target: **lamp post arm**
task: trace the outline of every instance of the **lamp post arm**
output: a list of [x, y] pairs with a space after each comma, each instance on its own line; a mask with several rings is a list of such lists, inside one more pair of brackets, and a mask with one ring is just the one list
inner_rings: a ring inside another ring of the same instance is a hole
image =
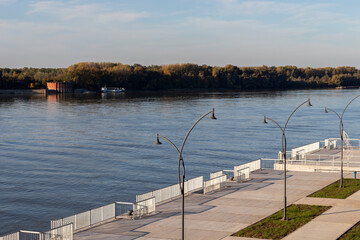
[[[182, 164], [183, 172], [183, 176], [185, 176], [185, 167], [183, 159], [177, 146], [169, 139], [158, 134], [157, 133], [157, 137], [162, 139], [170, 143], [178, 153], [180, 157], [179, 156], [178, 167], [178, 182], [181, 183], [182, 181], [180, 177], [180, 161]], [[184, 190], [182, 186], [181, 185], [180, 183], [180, 190], [182, 191]]]
[[348, 103], [343, 111], [342, 115], [341, 116], [341, 121], [342, 119], [344, 114], [348, 107], [353, 101], [359, 97], [360, 97], [360, 95], [358, 95], [355, 97]]
[[342, 116], [341, 116], [334, 110], [330, 108], [326, 107], [326, 110], [329, 110], [335, 114], [336, 114], [336, 115], [339, 119], [340, 123], [339, 121], [340, 127], [339, 125], [340, 131], [340, 136], [342, 140], [343, 138], [343, 127]]
[[189, 135], [195, 126], [205, 117], [209, 114], [214, 112], [214, 109], [210, 111], [205, 114], [196, 121], [190, 129], [184, 139], [179, 153], [179, 160], [182, 154], [183, 149]]
[[274, 120], [270, 118], [266, 117], [266, 120], [269, 120], [276, 124], [281, 130], [283, 132], [284, 132], [282, 127]]
[[344, 138], [343, 123], [342, 119], [343, 119], [344, 114], [348, 107], [353, 101], [359, 97], [360, 97], [360, 95], [357, 95], [348, 103], [344, 109], [340, 118], [340, 122], [339, 127], [340, 127], [341, 145], [341, 171], [340, 169], [341, 174], [340, 181], [340, 186], [338, 187], [342, 188], [344, 187], [343, 184], [343, 151], [344, 153], [343, 144]]
[[168, 142], [175, 148], [178, 153], [179, 155], [180, 153], [180, 152], [176, 145], [170, 140], [167, 138], [160, 135], [157, 135], [158, 137], [162, 139], [167, 141]]
[[356, 99], [359, 97], [360, 97], [360, 95], [355, 96], [349, 103], [348, 103], [344, 109], [342, 114], [340, 118], [340, 133], [342, 140], [343, 138], [343, 124], [342, 120], [345, 112], [350, 104]]
[[[284, 131], [282, 127], [274, 120], [270, 118], [266, 117], [266, 120], [269, 120], [276, 124], [280, 129], [282, 132], [282, 155], [283, 153], [285, 158], [286, 156], [286, 136]], [[284, 143], [285, 145], [285, 153], [284, 150]]]
[[341, 121], [341, 116], [334, 110], [330, 108], [326, 107], [326, 110], [329, 110], [335, 114], [336, 114], [340, 121]]
[[297, 107], [295, 108], [288, 118], [285, 125], [283, 129], [283, 132], [285, 132], [287, 125], [289, 121], [292, 116], [300, 107], [306, 103], [307, 103], [311, 100], [309, 99], [307, 100], [302, 103]]
[[[184, 146], [189, 135], [195, 126], [205, 117], [209, 114], [212, 113], [214, 113], [214, 109], [212, 109], [212, 110], [208, 112], [199, 118], [193, 125], [187, 133], [184, 139], [180, 150], [178, 153], [179, 153], [178, 170], [178, 178], [180, 187], [180, 191], [181, 189], [182, 193], [184, 193], [184, 189], [185, 173], [185, 166], [184, 161], [182, 157], [182, 153], [184, 148]], [[182, 164], [183, 171], [182, 180], [180, 177], [180, 161]]]
[[[185, 204], [185, 179], [185, 166], [184, 161], [182, 157], [182, 154], [184, 147], [185, 144], [189, 135], [195, 126], [206, 116], [211, 113], [214, 114], [214, 107], [213, 109], [202, 116], [196, 121], [187, 133], [184, 139], [179, 152], [178, 171], [178, 177], [180, 189], [182, 196], [182, 240], [186, 239], [185, 238], [185, 234], [184, 232], [185, 226], [184, 222], [185, 220], [184, 212]], [[182, 178], [180, 176], [180, 161], [182, 164], [183, 171]]]

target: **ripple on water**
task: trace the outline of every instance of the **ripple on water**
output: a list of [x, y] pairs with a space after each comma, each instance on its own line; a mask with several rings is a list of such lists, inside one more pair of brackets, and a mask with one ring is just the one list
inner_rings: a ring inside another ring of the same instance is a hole
[[[168, 143], [158, 146], [152, 145], [156, 132], [167, 137], [179, 146], [191, 125], [204, 113], [215, 107], [217, 121], [204, 119], [192, 132], [184, 149], [184, 156], [188, 178], [204, 175], [208, 179], [209, 173], [222, 169], [231, 169], [235, 165], [261, 158], [275, 158], [281, 147], [281, 134], [278, 128], [271, 124], [265, 125], [261, 124], [264, 115], [273, 118], [283, 125], [293, 109], [307, 98], [311, 98], [313, 108], [302, 107], [292, 118], [287, 129], [288, 149], [331, 137], [338, 137], [338, 120], [335, 115], [323, 114], [324, 105], [340, 112], [348, 101], [358, 94], [358, 90], [306, 90], [302, 91], [262, 92], [140, 93], [129, 93], [120, 96], [82, 95], [74, 96], [24, 97], [0, 98], [1, 165], [0, 172], [0, 234], [23, 229], [42, 231], [48, 229], [50, 220], [73, 214], [116, 201], [135, 201], [135, 195], [177, 183], [177, 153]], [[360, 116], [359, 108], [360, 103], [354, 102], [349, 108], [344, 118], [345, 129], [352, 138], [359, 138], [359, 129], [356, 124]]]

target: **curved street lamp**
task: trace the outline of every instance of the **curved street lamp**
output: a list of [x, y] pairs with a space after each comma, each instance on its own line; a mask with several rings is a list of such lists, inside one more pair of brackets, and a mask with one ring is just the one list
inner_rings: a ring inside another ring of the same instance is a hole
[[[180, 150], [178, 149], [174, 143], [167, 138], [162, 136], [158, 134], [156, 135], [156, 139], [154, 143], [155, 144], [162, 144], [159, 139], [160, 138], [165, 140], [171, 144], [176, 150], [177, 151], [179, 156], [178, 161], [178, 179], [180, 190], [182, 197], [182, 240], [184, 240], [184, 233], [185, 235], [184, 228], [184, 218], [185, 198], [184, 188], [185, 180], [185, 166], [184, 161], [182, 155], [183, 149], [189, 135], [195, 126], [204, 118], [208, 115], [211, 114], [210, 119], [216, 119], [214, 112], [214, 107], [212, 110], [206, 113], [197, 120], [190, 129], [187, 133], [182, 143]], [[180, 164], [182, 167], [182, 177], [181, 175]]]
[[312, 106], [310, 102], [310, 99], [308, 99], [296, 107], [290, 115], [287, 120], [283, 128], [274, 120], [265, 116], [264, 117], [263, 123], [265, 124], [269, 123], [266, 121], [269, 120], [276, 124], [280, 129], [282, 132], [282, 156], [284, 163], [284, 209], [283, 220], [287, 220], [287, 211], [286, 213], [287, 207], [287, 203], [286, 184], [286, 147], [287, 147], [285, 131], [288, 123], [293, 114], [303, 105], [306, 103], [309, 104], [306, 106]]
[[348, 107], [356, 98], [360, 97], [360, 95], [358, 95], [351, 99], [350, 101], [346, 106], [343, 111], [341, 116], [335, 111], [329, 108], [325, 107], [325, 113], [328, 113], [328, 110], [333, 112], [334, 113], [338, 116], [340, 122], [339, 125], [340, 130], [341, 146], [341, 157], [340, 174], [340, 183], [339, 187], [342, 188], [344, 187], [343, 182], [343, 145], [344, 132], [343, 123], [343, 118], [344, 114]]

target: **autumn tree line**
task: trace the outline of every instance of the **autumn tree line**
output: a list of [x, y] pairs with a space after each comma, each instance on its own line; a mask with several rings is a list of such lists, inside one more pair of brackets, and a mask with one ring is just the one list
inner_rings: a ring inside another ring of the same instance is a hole
[[360, 71], [354, 67], [299, 68], [294, 66], [288, 66], [270, 67], [266, 66], [256, 67], [239, 67], [232, 65], [227, 65], [223, 67], [215, 67], [206, 65], [186, 64], [178, 64], [143, 66], [138, 64], [130, 65], [118, 63], [106, 63], [84, 62], [72, 65], [67, 68], [24, 68], [18, 69], [0, 68], [0, 89], [11, 89], [46, 88], [46, 83], [50, 81], [67, 82], [71, 82], [75, 88], [83, 88], [98, 91], [104, 86], [113, 87], [123, 87], [129, 90], [157, 90], [180, 89], [227, 89], [250, 90], [285, 89], [314, 88], [325, 88], [343, 86], [360, 86]]

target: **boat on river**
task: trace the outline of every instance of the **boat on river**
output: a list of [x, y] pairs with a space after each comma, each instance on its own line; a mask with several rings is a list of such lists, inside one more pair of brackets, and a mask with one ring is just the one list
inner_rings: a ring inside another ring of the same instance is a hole
[[121, 93], [125, 92], [125, 88], [121, 88], [117, 87], [113, 88], [111, 87], [107, 88], [106, 85], [102, 88], [101, 87], [101, 92], [104, 93]]

